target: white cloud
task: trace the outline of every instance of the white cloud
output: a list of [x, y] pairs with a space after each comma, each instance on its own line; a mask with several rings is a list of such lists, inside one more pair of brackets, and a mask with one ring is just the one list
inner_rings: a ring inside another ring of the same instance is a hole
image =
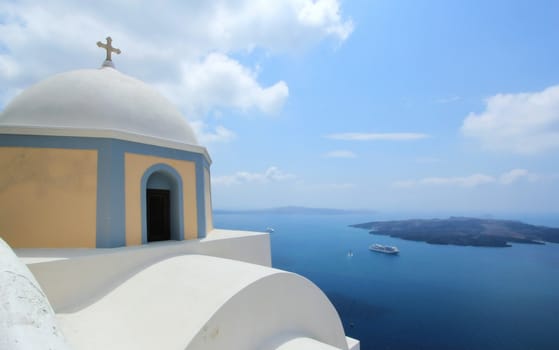
[[21, 73], [20, 71], [21, 69], [20, 67], [14, 59], [5, 55], [0, 55], [0, 76], [5, 78], [7, 79], [11, 79]]
[[317, 28], [322, 28], [325, 33], [335, 36], [344, 41], [353, 31], [353, 23], [349, 21], [342, 22], [340, 15], [340, 10], [338, 1], [334, 0], [324, 0], [322, 1], [306, 1], [302, 8], [299, 10], [298, 17], [301, 22], [306, 25]]
[[348, 37], [353, 29], [352, 21], [342, 19], [339, 1], [335, 0], [286, 0], [280, 1], [258, 0], [247, 0], [235, 1], [221, 0], [211, 2], [211, 5], [196, 6], [196, 14], [198, 18], [192, 26], [204, 42], [213, 49], [225, 51], [238, 50], [250, 50], [256, 47], [261, 47], [276, 51], [295, 51], [309, 46], [324, 38], [329, 37], [342, 41]]
[[232, 131], [226, 128], [219, 124], [213, 131], [209, 129], [208, 125], [202, 121], [197, 120], [190, 122], [190, 123], [196, 135], [198, 140], [200, 144], [222, 143], [231, 141], [236, 138], [236, 134]]
[[499, 183], [505, 185], [509, 185], [514, 183], [523, 179], [533, 182], [538, 180], [539, 176], [530, 172], [525, 169], [514, 169], [502, 174], [499, 178]]
[[244, 171], [239, 171], [232, 175], [218, 176], [212, 177], [212, 184], [217, 185], [226, 185], [224, 186], [236, 185], [246, 183], [261, 183], [280, 182], [295, 179], [295, 175], [284, 172], [275, 166], [271, 166], [262, 173], [255, 173]]
[[[216, 51], [227, 52], [252, 49], [258, 47], [275, 51], [291, 51], [311, 46], [318, 41], [328, 37], [343, 41], [351, 34], [353, 27], [351, 19], [342, 18], [340, 4], [338, 0], [286, 0], [280, 1], [258, 0], [168, 1], [164, 5], [148, 1], [123, 1], [99, 0], [92, 3], [67, 0], [49, 1], [48, 6], [29, 0], [15, 2], [3, 1], [0, 7], [5, 22], [2, 32], [10, 35], [4, 39], [12, 44], [23, 46], [31, 39], [52, 40], [53, 46], [74, 45], [88, 45], [88, 41], [60, 42], [54, 41], [53, 34], [60, 39], [70, 38], [79, 39], [81, 34], [95, 29], [102, 33], [107, 30], [115, 36], [115, 31], [133, 34], [146, 49], [152, 46], [152, 51], [167, 47], [193, 54]], [[177, 46], [170, 47], [168, 43], [174, 41]]]
[[525, 169], [513, 169], [498, 176], [493, 176], [480, 173], [459, 177], [430, 177], [414, 180], [406, 180], [396, 181], [392, 184], [396, 187], [407, 188], [421, 186], [442, 186], [471, 188], [489, 184], [510, 185], [524, 179], [533, 182], [538, 180], [541, 178], [536, 174], [532, 173]]
[[450, 186], [469, 187], [475, 187], [484, 184], [495, 182], [495, 178], [487, 175], [481, 174], [474, 174], [469, 176], [461, 177], [429, 177], [417, 180], [410, 180], [398, 181], [393, 184], [397, 187], [412, 187], [420, 185], [435, 185], [433, 186], [442, 185]]
[[28, 0], [16, 1], [0, 1], [0, 99], [0, 108], [16, 91], [52, 74], [72, 69], [99, 67], [104, 54], [94, 44], [109, 34], [114, 38], [113, 44], [122, 50], [122, 54], [114, 58], [117, 68], [150, 84], [159, 86], [187, 112], [199, 115], [221, 108], [231, 108], [243, 111], [258, 111], [266, 114], [278, 112], [288, 96], [287, 84], [280, 80], [263, 87], [258, 80], [257, 70], [243, 65], [231, 55], [250, 55], [256, 47], [270, 53], [291, 53], [306, 49], [327, 38], [342, 43], [353, 30], [352, 21], [341, 15], [340, 0], [293, 0], [275, 1], [261, 0], [169, 1], [163, 5], [157, 2], [118, 1], [100, 0], [93, 2], [79, 2], [67, 0], [55, 0], [45, 3]]
[[361, 133], [352, 132], [348, 133], [339, 133], [327, 135], [324, 137], [337, 140], [360, 141], [388, 140], [391, 141], [404, 141], [422, 139], [429, 137], [428, 135], [420, 133]]
[[323, 157], [328, 158], [356, 158], [356, 156], [353, 152], [345, 150], [336, 150], [334, 151], [328, 152], [323, 155]]
[[281, 81], [269, 87], [263, 87], [258, 84], [256, 72], [248, 69], [225, 55], [218, 53], [211, 53], [200, 63], [184, 63], [180, 81], [169, 84], [160, 85], [160, 89], [192, 117], [200, 117], [215, 109], [222, 108], [231, 108], [243, 111], [255, 110], [267, 114], [273, 114], [280, 110], [288, 96], [288, 88], [285, 82]]
[[502, 151], [520, 154], [535, 154], [550, 150], [559, 148], [559, 84], [538, 92], [510, 94], [498, 94], [487, 99], [485, 110], [479, 114], [471, 113], [465, 118], [461, 130], [464, 135], [478, 140], [484, 148], [496, 151]]

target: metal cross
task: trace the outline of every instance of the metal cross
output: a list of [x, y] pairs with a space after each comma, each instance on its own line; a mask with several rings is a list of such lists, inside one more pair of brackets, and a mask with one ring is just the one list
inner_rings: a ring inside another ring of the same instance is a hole
[[97, 46], [105, 49], [106, 51], [106, 61], [112, 61], [111, 58], [112, 51], [113, 52], [117, 53], [115, 54], [120, 54], [122, 50], [112, 47], [112, 39], [110, 36], [106, 38], [107, 43], [105, 44], [99, 41], [97, 42]]

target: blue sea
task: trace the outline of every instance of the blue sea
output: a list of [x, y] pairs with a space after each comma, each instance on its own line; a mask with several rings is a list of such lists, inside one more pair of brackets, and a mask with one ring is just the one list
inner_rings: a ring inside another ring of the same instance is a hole
[[[371, 221], [407, 217], [368, 215], [215, 214], [215, 227], [261, 231], [270, 226], [276, 230], [271, 236], [272, 259], [274, 267], [301, 274], [315, 283], [325, 292], [339, 312], [347, 335], [359, 339], [363, 350], [376, 349], [559, 349], [559, 244], [534, 245], [516, 244], [509, 248], [464, 247], [432, 245], [372, 234], [365, 230], [348, 227], [347, 225]], [[528, 223], [559, 227], [559, 217], [503, 217], [509, 219], [518, 219]], [[397, 246], [401, 252], [398, 257], [368, 251], [368, 246], [373, 243]], [[351, 249], [353, 256], [347, 256]]]

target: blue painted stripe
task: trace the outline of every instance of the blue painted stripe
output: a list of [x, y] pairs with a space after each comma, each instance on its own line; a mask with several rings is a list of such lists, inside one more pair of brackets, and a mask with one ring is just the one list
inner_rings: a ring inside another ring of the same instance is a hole
[[113, 146], [114, 140], [105, 140], [100, 146], [98, 156], [97, 221], [97, 237], [96, 244], [98, 248], [118, 247], [126, 245], [125, 220], [124, 164], [124, 154]]
[[206, 231], [205, 208], [205, 194], [204, 187], [205, 183], [204, 178], [204, 168], [202, 162], [198, 162], [195, 166], [196, 166], [196, 194], [197, 210], [198, 232], [198, 238], [202, 238], [206, 237]]
[[98, 180], [97, 203], [97, 247], [115, 247], [125, 245], [125, 201], [124, 156], [125, 152], [195, 162], [198, 235], [201, 238], [206, 236], [204, 177], [203, 168], [211, 166], [203, 154], [128, 141], [105, 138], [100, 138], [65, 136], [47, 136], [0, 134], [0, 147], [24, 147], [78, 149], [89, 149], [98, 151]]
[[45, 136], [25, 135], [3, 134], [0, 133], [0, 146], [7, 147], [26, 147], [49, 148], [87, 149], [98, 149], [100, 142], [108, 139], [75, 137], [63, 136]]

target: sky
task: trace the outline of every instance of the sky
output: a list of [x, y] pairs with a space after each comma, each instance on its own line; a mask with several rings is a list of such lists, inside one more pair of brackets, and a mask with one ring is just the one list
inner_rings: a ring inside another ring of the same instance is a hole
[[559, 2], [539, 0], [423, 0], [323, 0], [107, 1], [30, 1], [0, 0], [0, 111], [18, 92], [54, 74], [70, 70], [100, 67], [105, 53], [94, 44], [109, 35], [123, 54], [112, 56], [117, 69], [153, 86], [178, 106], [212, 156], [212, 192], [214, 209], [268, 208], [289, 205], [387, 211], [443, 211], [460, 215], [470, 213], [559, 213]]

